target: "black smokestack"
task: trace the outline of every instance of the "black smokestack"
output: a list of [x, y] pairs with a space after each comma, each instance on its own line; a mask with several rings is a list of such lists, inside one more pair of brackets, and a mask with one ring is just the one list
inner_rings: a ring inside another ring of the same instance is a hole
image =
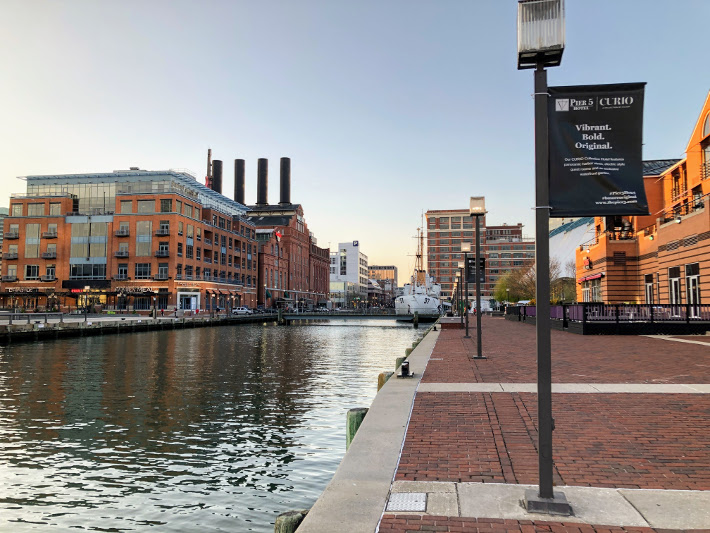
[[222, 160], [213, 160], [212, 188], [215, 192], [222, 193]]
[[282, 157], [280, 161], [280, 205], [286, 205], [290, 204], [290, 158]]
[[237, 203], [245, 204], [245, 159], [235, 159], [235, 173], [234, 198]]
[[268, 159], [260, 158], [258, 161], [258, 167], [257, 172], [258, 176], [257, 189], [257, 206], [264, 206], [268, 205]]

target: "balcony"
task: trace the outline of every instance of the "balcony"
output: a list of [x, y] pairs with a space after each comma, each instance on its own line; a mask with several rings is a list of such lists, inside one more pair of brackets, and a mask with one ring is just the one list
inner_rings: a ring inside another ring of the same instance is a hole
[[168, 274], [162, 274], [161, 273], [154, 275], [153, 278], [156, 281], [167, 281], [169, 278]]
[[53, 274], [48, 274], [40, 276], [40, 280], [43, 282], [47, 282], [56, 281], [57, 277]]
[[3, 253], [2, 258], [5, 259], [10, 260], [14, 260], [18, 259], [18, 253], [14, 252], [5, 252], [7, 253]]
[[117, 257], [121, 258], [125, 258], [129, 257], [129, 252], [126, 250], [120, 250], [115, 252], [114, 251], [114, 256]]
[[701, 173], [700, 171], [701, 176], [701, 180], [704, 180], [710, 178], [710, 162], [706, 162], [701, 164]]
[[55, 231], [48, 231], [42, 233], [42, 238], [51, 239], [57, 238], [58, 237], [58, 233]]
[[53, 252], [45, 252], [41, 254], [42, 258], [45, 259], [56, 259], [57, 255], [56, 251], [51, 251]]
[[170, 253], [169, 250], [157, 250], [155, 253], [155, 257], [163, 258], [168, 257], [169, 257]]
[[204, 241], [205, 246], [212, 246], [212, 240], [207, 238], [205, 238]]
[[155, 235], [158, 236], [168, 236], [170, 235], [170, 231], [169, 228], [160, 228], [156, 230]]
[[125, 281], [131, 279], [125, 274], [117, 274], [112, 276], [112, 279], [116, 281]]
[[8, 232], [4, 233], [4, 239], [7, 240], [19, 239], [19, 232], [15, 231], [11, 232]]
[[16, 282], [18, 279], [16, 275], [3, 275], [1, 279], [2, 282]]
[[130, 230], [126, 228], [127, 229], [119, 229], [115, 231], [115, 236], [118, 237], [126, 237], [130, 236]]

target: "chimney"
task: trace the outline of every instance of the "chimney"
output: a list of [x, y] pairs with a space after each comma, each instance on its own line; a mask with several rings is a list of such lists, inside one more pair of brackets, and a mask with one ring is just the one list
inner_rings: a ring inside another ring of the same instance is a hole
[[212, 158], [211, 149], [208, 149], [207, 162], [207, 173], [205, 179], [205, 184], [208, 188], [212, 189]]
[[245, 159], [235, 159], [235, 179], [234, 200], [239, 203], [245, 205]]
[[290, 158], [286, 157], [282, 157], [280, 161], [280, 205], [288, 205], [291, 203], [290, 198]]
[[212, 165], [212, 183], [211, 189], [221, 194], [222, 192], [222, 160], [213, 160]]
[[268, 205], [268, 159], [262, 158], [258, 158], [258, 167], [257, 172], [258, 176], [257, 187], [257, 206], [264, 206]]

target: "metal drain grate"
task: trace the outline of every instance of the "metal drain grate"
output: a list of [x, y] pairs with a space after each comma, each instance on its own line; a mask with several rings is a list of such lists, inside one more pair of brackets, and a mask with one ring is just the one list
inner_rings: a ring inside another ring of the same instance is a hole
[[389, 511], [414, 512], [426, 512], [426, 507], [427, 497], [426, 493], [393, 493], [390, 496], [386, 510]]

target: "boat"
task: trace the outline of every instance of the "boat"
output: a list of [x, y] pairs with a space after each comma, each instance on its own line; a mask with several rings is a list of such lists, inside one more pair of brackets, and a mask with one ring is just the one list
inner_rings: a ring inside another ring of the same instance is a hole
[[399, 320], [412, 321], [414, 313], [418, 313], [418, 318], [420, 322], [433, 321], [439, 318], [442, 312], [441, 297], [441, 285], [435, 282], [434, 278], [428, 275], [422, 264], [423, 240], [422, 228], [418, 228], [418, 244], [414, 272], [409, 283], [405, 284], [401, 294], [395, 298], [395, 313]]

